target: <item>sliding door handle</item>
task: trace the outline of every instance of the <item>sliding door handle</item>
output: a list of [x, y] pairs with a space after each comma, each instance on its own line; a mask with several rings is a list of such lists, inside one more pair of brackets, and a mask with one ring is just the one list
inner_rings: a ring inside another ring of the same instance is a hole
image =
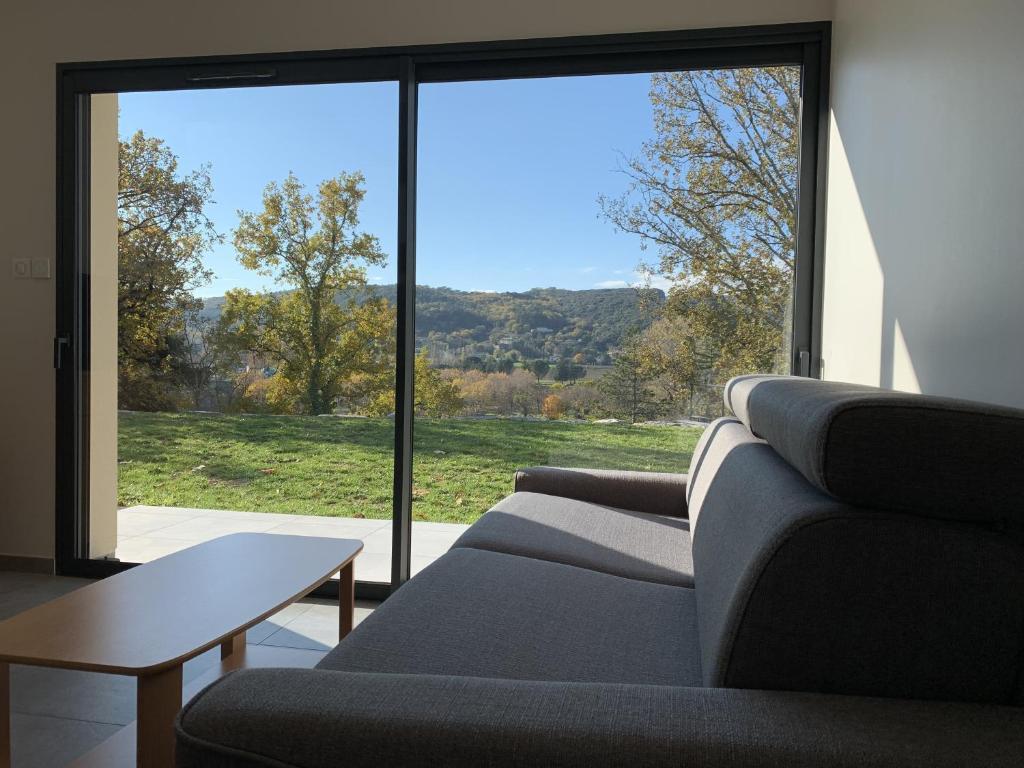
[[70, 347], [70, 338], [66, 336], [60, 336], [53, 339], [53, 367], [58, 370], [62, 369], [65, 357], [65, 353]]

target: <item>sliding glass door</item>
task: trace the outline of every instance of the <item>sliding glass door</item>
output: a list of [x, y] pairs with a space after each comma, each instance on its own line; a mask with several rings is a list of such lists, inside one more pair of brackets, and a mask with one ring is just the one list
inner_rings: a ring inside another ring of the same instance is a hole
[[511, 491], [516, 468], [534, 465], [683, 472], [706, 421], [723, 414], [722, 386], [731, 376], [753, 372], [791, 371], [800, 116], [800, 67], [781, 66], [424, 84], [419, 99], [416, 405], [412, 572], [427, 564], [468, 525]]
[[510, 491], [516, 467], [540, 464], [682, 472], [701, 425], [721, 413], [721, 384], [736, 372], [815, 372], [818, 159], [825, 29], [812, 25], [781, 31], [628, 36], [585, 40], [109, 65], [68, 65], [61, 70], [59, 310], [55, 357], [58, 380], [58, 560], [62, 572], [103, 575], [236, 530], [363, 539], [356, 575], [361, 595], [382, 597], [444, 552], [466, 527]]
[[75, 250], [63, 289], [73, 331], [60, 341], [61, 370], [75, 391], [73, 456], [78, 483], [73, 495], [75, 535], [61, 537], [65, 562], [92, 573], [148, 561], [225, 534], [251, 532], [363, 539], [358, 579], [386, 590], [392, 576], [394, 435], [396, 351], [398, 81], [394, 80], [249, 87], [136, 90], [83, 94], [74, 101], [79, 125], [74, 148], [89, 171], [77, 173], [75, 205], [89, 224], [75, 233]]
[[[395, 351], [396, 83], [370, 83], [107, 94], [92, 97], [92, 180], [117, 179], [115, 220], [103, 221], [94, 213], [92, 234], [117, 226], [116, 264], [109, 249], [90, 248], [90, 334], [93, 359], [102, 350], [104, 364], [116, 358], [116, 370], [91, 365], [90, 500], [90, 555], [139, 563], [227, 533], [246, 531], [362, 538], [367, 543], [359, 564], [363, 580], [390, 582], [393, 444], [392, 423]], [[117, 161], [107, 164], [99, 142], [117, 146]], [[116, 114], [116, 136], [98, 128]], [[93, 203], [111, 207], [94, 186]], [[116, 475], [116, 499], [108, 486]]]

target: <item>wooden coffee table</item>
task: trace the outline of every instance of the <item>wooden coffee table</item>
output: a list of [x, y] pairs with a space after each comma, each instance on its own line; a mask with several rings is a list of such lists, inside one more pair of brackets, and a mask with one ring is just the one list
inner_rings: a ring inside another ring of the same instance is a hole
[[[224, 672], [244, 666], [309, 666], [309, 662], [283, 648], [269, 658], [254, 649], [246, 650], [245, 631], [340, 573], [339, 639], [352, 630], [354, 606], [354, 560], [364, 545], [358, 540], [250, 533], [239, 533], [211, 540], [131, 569], [0, 622], [0, 768], [10, 768], [10, 717], [9, 664], [21, 664], [127, 675], [137, 677], [137, 720], [74, 765], [131, 765], [160, 768], [174, 766], [174, 718], [185, 700]], [[182, 690], [182, 667], [184, 662], [220, 645], [222, 664]]]

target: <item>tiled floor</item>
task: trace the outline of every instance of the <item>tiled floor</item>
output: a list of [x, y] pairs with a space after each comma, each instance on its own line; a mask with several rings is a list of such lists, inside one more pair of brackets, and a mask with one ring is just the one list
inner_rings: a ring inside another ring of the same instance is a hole
[[[56, 768], [85, 753], [135, 718], [135, 681], [126, 677], [28, 667], [14, 665], [11, 669], [12, 733], [13, 768]], [[311, 654], [321, 655], [338, 642], [337, 602], [331, 601], [304, 601], [288, 607], [249, 631], [247, 643], [308, 649]], [[0, 572], [0, 620], [87, 584], [86, 580], [5, 572]], [[185, 680], [190, 680], [220, 660], [215, 649], [185, 664]], [[357, 602], [356, 617], [357, 624], [372, 611], [376, 604]]]
[[[116, 557], [125, 562], [145, 562], [213, 538], [235, 532], [261, 532], [342, 538], [357, 538], [364, 541], [364, 549], [355, 562], [355, 571], [357, 580], [390, 582], [392, 522], [387, 520], [301, 516], [280, 514], [171, 507], [137, 506], [118, 510], [118, 539]], [[411, 571], [415, 574], [445, 552], [468, 526], [448, 523], [413, 522], [411, 549]]]

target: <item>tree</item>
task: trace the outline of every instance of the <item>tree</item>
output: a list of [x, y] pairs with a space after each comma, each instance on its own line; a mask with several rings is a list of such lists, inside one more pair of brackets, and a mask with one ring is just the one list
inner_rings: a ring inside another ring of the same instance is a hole
[[245, 412], [258, 413], [293, 414], [298, 413], [299, 407], [294, 390], [284, 378], [277, 374], [267, 377], [253, 371], [248, 371], [240, 377], [241, 381], [248, 382], [245, 388], [242, 400], [242, 407]]
[[706, 378], [706, 372], [714, 363], [704, 351], [702, 341], [692, 333], [685, 318], [672, 314], [664, 314], [655, 320], [635, 338], [634, 349], [638, 363], [644, 371], [652, 376], [665, 396], [667, 406], [676, 410], [679, 415], [692, 415], [694, 395]]
[[268, 380], [263, 370], [252, 365], [242, 364], [241, 359], [231, 354], [225, 354], [226, 350], [219, 346], [215, 334], [211, 339], [215, 352], [215, 377], [211, 387], [213, 399], [217, 410], [227, 413], [269, 411], [264, 398], [254, 397], [267, 385], [259, 383]]
[[463, 398], [456, 383], [443, 377], [439, 371], [431, 366], [427, 352], [425, 348], [416, 356], [415, 365], [414, 391], [416, 414], [436, 418], [449, 418], [458, 414], [464, 406]]
[[341, 397], [355, 401], [374, 397], [389, 385], [393, 367], [395, 336], [395, 312], [386, 300], [373, 297], [360, 302], [351, 297], [342, 305], [338, 300], [340, 291], [354, 297], [355, 289], [367, 289], [366, 266], [387, 263], [376, 236], [358, 231], [358, 209], [365, 195], [362, 173], [345, 173], [321, 183], [314, 198], [292, 173], [279, 185], [271, 181], [264, 191], [262, 212], [239, 212], [240, 223], [233, 236], [240, 264], [290, 288], [284, 293], [254, 293], [243, 289], [227, 292], [221, 320], [225, 338], [233, 337], [233, 344], [275, 362], [282, 386], [308, 415], [330, 412]]
[[493, 406], [492, 388], [490, 384], [491, 375], [482, 372], [476, 369], [470, 369], [463, 372], [457, 383], [460, 389], [460, 394], [463, 399], [465, 408], [468, 412], [477, 414], [485, 412]]
[[458, 383], [466, 411], [474, 413], [497, 412], [506, 415], [520, 414], [526, 416], [539, 412], [543, 398], [544, 391], [531, 374], [522, 369], [516, 369], [510, 374], [497, 372], [485, 374], [477, 371], [470, 371], [463, 373]]
[[542, 413], [546, 418], [554, 420], [561, 418], [565, 410], [565, 406], [561, 398], [558, 395], [552, 394], [544, 398], [542, 405]]
[[631, 180], [630, 192], [617, 199], [600, 198], [603, 213], [618, 229], [640, 236], [642, 245], [657, 248], [659, 263], [647, 269], [673, 281], [664, 312], [684, 318], [692, 334], [710, 347], [712, 364], [719, 377], [750, 371], [788, 370], [787, 324], [794, 264], [799, 144], [800, 71], [793, 67], [757, 67], [653, 74], [650, 95], [653, 108], [655, 137], [643, 145], [640, 154], [628, 160], [624, 170]]
[[632, 423], [653, 418], [658, 414], [660, 410], [653, 391], [650, 387], [654, 377], [644, 364], [638, 346], [634, 340], [623, 350], [614, 362], [612, 370], [598, 381], [598, 387], [608, 398], [611, 413], [618, 417], [627, 419]]
[[518, 412], [525, 417], [539, 412], [543, 401], [544, 393], [543, 387], [537, 383], [534, 377], [526, 371], [521, 369], [516, 369], [508, 375], [507, 383], [508, 413]]
[[204, 210], [213, 195], [208, 166], [184, 175], [179, 172], [178, 159], [160, 138], [148, 137], [139, 130], [127, 140], [119, 142], [118, 235], [118, 336], [119, 406], [126, 409], [157, 410], [174, 406], [175, 358], [172, 340], [183, 333], [184, 316], [200, 306], [191, 293], [209, 279], [210, 273], [203, 264], [203, 256], [219, 237]]
[[183, 314], [180, 339], [175, 340], [179, 343], [180, 351], [176, 356], [179, 362], [177, 366], [180, 376], [195, 408], [200, 410], [204, 405], [204, 395], [208, 395], [217, 366], [217, 351], [214, 338], [215, 325], [211, 318], [201, 315], [198, 311], [188, 310]]
[[563, 358], [558, 362], [554, 376], [556, 381], [574, 383], [586, 376], [586, 368], [581, 365], [573, 363], [571, 359]]
[[527, 366], [530, 372], [535, 376], [538, 381], [542, 380], [548, 373], [551, 367], [548, 361], [543, 359], [539, 359], [532, 360]]
[[590, 381], [567, 387], [558, 392], [566, 412], [572, 413], [576, 418], [588, 418], [601, 411], [608, 398], [599, 388], [596, 382]]

